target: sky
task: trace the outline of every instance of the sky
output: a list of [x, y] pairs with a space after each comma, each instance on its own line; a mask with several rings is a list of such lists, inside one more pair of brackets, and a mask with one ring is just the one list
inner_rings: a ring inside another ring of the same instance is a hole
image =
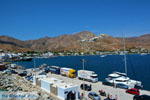
[[135, 36], [139, 36], [145, 34], [150, 33], [150, 0], [0, 0], [0, 35], [4, 35], [11, 36], [18, 39], [25, 40], [37, 39], [43, 37], [53, 37], [58, 36], [64, 34], [74, 34], [81, 31], [90, 31], [96, 34], [105, 33], [109, 35], [117, 37], [123, 35], [123, 34], [127, 37]]

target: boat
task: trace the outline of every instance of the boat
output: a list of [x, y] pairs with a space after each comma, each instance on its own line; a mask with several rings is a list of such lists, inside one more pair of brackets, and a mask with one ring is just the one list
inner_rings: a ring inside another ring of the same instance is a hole
[[102, 55], [99, 57], [103, 57], [102, 58], [106, 56], [107, 55]]
[[127, 76], [127, 69], [126, 54], [127, 52], [125, 50], [125, 41], [123, 37], [123, 41], [124, 53], [124, 60], [125, 64], [124, 62], [125, 66], [125, 73], [118, 72], [114, 72], [108, 75], [108, 78], [105, 79], [106, 81], [111, 83], [114, 84], [123, 84], [129, 87], [130, 88], [138, 87], [142, 87], [142, 83], [139, 81], [133, 80], [128, 77]]
[[56, 58], [58, 56], [44, 56], [41, 58], [45, 59], [52, 58]]
[[147, 53], [141, 53], [141, 56], [143, 56], [147, 55]]
[[113, 84], [122, 84], [126, 85], [130, 88], [134, 88], [136, 86], [140, 87], [142, 85], [140, 81], [133, 80], [128, 77], [127, 77], [125, 73], [115, 72], [114, 72], [110, 74], [109, 74], [107, 79], [106, 77], [106, 81]]
[[124, 55], [124, 53], [122, 52], [120, 52], [120, 55]]
[[32, 61], [32, 57], [20, 57], [19, 61]]

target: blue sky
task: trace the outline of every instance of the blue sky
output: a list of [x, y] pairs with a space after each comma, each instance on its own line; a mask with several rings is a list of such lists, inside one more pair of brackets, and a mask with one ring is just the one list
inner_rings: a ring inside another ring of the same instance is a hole
[[62, 34], [70, 34], [78, 32], [85, 30], [93, 32], [96, 34], [105, 33], [109, 35], [116, 36], [122, 36], [123, 33], [127, 37], [134, 36], [138, 36], [143, 34], [150, 33], [150, 0], [0, 0], [0, 35], [6, 35], [14, 37], [23, 40], [37, 39], [43, 37], [47, 36], [52, 37], [58, 36]]

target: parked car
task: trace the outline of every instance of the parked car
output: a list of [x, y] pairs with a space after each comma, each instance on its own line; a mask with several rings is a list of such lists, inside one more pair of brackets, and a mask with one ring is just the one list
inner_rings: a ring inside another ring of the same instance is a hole
[[18, 75], [21, 76], [27, 76], [27, 71], [24, 71], [22, 72], [19, 73], [18, 71]]
[[17, 75], [22, 76], [26, 76], [26, 74], [24, 73], [20, 73]]
[[3, 72], [10, 73], [11, 74], [12, 73], [11, 69], [7, 69]]
[[117, 88], [128, 89], [128, 86], [124, 84], [118, 83], [120, 84], [116, 84], [116, 86]]
[[29, 76], [24, 77], [29, 81], [33, 79], [33, 76], [29, 75]]
[[82, 90], [91, 91], [92, 90], [91, 86], [90, 86], [86, 84], [81, 84], [80, 87]]
[[112, 83], [105, 81], [101, 83], [104, 85], [110, 86], [114, 86]]
[[88, 97], [92, 99], [93, 100], [101, 100], [100, 96], [98, 95], [94, 92], [90, 92], [88, 95]]
[[6, 69], [5, 72], [12, 74], [19, 74], [14, 70], [10, 69]]
[[42, 72], [40, 73], [38, 74], [40, 75], [46, 75], [46, 72]]
[[106, 98], [103, 100], [116, 100], [114, 99]]
[[19, 73], [14, 70], [11, 70], [11, 73], [13, 74], [17, 74]]
[[126, 93], [137, 95], [141, 94], [140, 93], [139, 90], [134, 88], [130, 88], [132, 89], [128, 89], [127, 88]]
[[50, 68], [47, 67], [43, 70], [47, 73], [50, 72]]
[[150, 96], [148, 95], [135, 95], [133, 98], [133, 100], [150, 100]]

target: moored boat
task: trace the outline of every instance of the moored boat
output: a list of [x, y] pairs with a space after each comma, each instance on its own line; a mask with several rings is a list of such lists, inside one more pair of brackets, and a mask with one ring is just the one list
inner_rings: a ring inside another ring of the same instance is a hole
[[123, 51], [124, 55], [124, 59], [125, 73], [117, 72], [113, 72], [113, 73], [108, 75], [108, 78], [106, 78], [106, 81], [111, 83], [114, 84], [123, 84], [129, 87], [129, 88], [133, 88], [137, 86], [140, 87], [142, 87], [142, 83], [139, 81], [133, 80], [128, 77], [127, 76], [127, 68], [126, 53], [127, 53], [125, 49], [125, 41], [123, 37], [123, 41], [124, 53]]

